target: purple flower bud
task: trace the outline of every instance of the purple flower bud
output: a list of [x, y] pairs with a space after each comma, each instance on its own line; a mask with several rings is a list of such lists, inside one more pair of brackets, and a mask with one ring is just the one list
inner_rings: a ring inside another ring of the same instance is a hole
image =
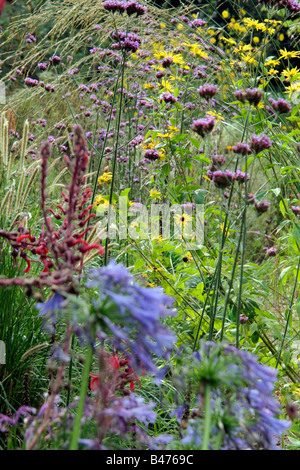
[[208, 133], [212, 131], [214, 127], [215, 123], [215, 119], [213, 116], [207, 115], [206, 117], [195, 120], [193, 122], [191, 126], [191, 129], [203, 137]]
[[250, 180], [250, 175], [245, 173], [240, 170], [237, 170], [234, 174], [234, 180], [240, 183], [243, 183], [247, 180], [245, 179]]
[[250, 317], [248, 317], [244, 314], [242, 313], [240, 316], [240, 324], [242, 324], [242, 325], [246, 323], [247, 323], [247, 322], [249, 318]]
[[234, 175], [231, 171], [227, 170], [223, 171], [219, 170], [212, 172], [212, 180], [216, 187], [220, 188], [224, 188], [230, 186], [234, 180]]
[[277, 255], [276, 254], [277, 251], [275, 247], [266, 248], [268, 247], [264, 248], [265, 253], [266, 251], [267, 256], [273, 257]]
[[55, 55], [51, 57], [50, 57], [49, 61], [53, 66], [54, 64], [54, 66], [59, 64], [61, 62], [61, 58], [59, 56]]
[[255, 105], [256, 107], [261, 100], [263, 92], [262, 90], [257, 88], [252, 88], [254, 89], [247, 88], [246, 91], [246, 99], [250, 102], [248, 103]]
[[259, 153], [266, 149], [269, 149], [272, 145], [273, 142], [271, 141], [269, 137], [264, 134], [262, 134], [258, 136], [254, 134], [252, 134], [252, 140], [250, 143], [250, 147], [255, 153]]
[[238, 90], [234, 92], [234, 94], [237, 99], [238, 100], [243, 103], [245, 103], [246, 99], [246, 93], [242, 90]]
[[204, 98], [208, 100], [212, 98], [218, 91], [218, 87], [216, 85], [208, 84], [206, 85], [200, 86], [200, 88], [198, 90], [199, 95]]
[[161, 100], [165, 101], [167, 103], [174, 103], [178, 101], [178, 100], [175, 96], [168, 92], [165, 92], [161, 94]]
[[290, 112], [292, 108], [290, 104], [285, 100], [281, 98], [280, 97], [277, 101], [272, 98], [270, 98], [269, 101], [276, 112], [284, 114], [284, 113], [288, 113]]
[[254, 204], [256, 209], [259, 215], [267, 211], [270, 205], [270, 203], [269, 202], [265, 200], [260, 202], [257, 202], [255, 199]]
[[249, 144], [245, 143], [240, 143], [240, 142], [236, 144], [237, 145], [233, 147], [232, 150], [234, 153], [238, 153], [242, 155], [244, 155], [251, 154], [252, 152], [250, 147]]
[[30, 87], [33, 87], [38, 85], [39, 84], [38, 80], [30, 78], [31, 77], [27, 77], [25, 80], [25, 84]]

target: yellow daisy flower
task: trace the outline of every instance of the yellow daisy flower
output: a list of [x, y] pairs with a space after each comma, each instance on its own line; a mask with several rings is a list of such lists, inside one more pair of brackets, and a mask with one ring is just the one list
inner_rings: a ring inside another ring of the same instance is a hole
[[279, 58], [280, 59], [288, 59], [300, 57], [300, 51], [287, 51], [287, 50], [285, 47], [284, 49], [279, 51], [281, 55]]
[[112, 181], [112, 176], [113, 176], [111, 172], [104, 172], [98, 179], [98, 183], [100, 184], [107, 183], [111, 181]]
[[161, 193], [158, 191], [154, 189], [153, 188], [150, 192], [150, 198], [156, 200], [157, 200], [161, 199]]
[[300, 74], [300, 70], [296, 67], [295, 67], [291, 69], [286, 69], [282, 71], [281, 75], [285, 77], [285, 80], [283, 81], [291, 81], [291, 78], [293, 78], [297, 75]]

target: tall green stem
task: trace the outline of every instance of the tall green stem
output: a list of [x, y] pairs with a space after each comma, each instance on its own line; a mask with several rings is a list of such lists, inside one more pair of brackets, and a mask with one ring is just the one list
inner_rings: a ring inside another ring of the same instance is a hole
[[300, 256], [299, 258], [296, 276], [293, 289], [292, 295], [288, 312], [286, 322], [284, 333], [281, 344], [279, 353], [277, 358], [276, 367], [277, 368], [279, 364], [280, 361], [283, 348], [287, 333], [288, 327], [290, 321], [292, 310], [296, 289], [298, 283], [298, 279], [300, 266]]
[[211, 406], [210, 402], [211, 398], [211, 388], [210, 384], [206, 384], [205, 386], [204, 405], [204, 429], [203, 438], [202, 449], [200, 450], [209, 450], [208, 446], [209, 444], [209, 439], [211, 424]]
[[80, 436], [81, 426], [81, 422], [83, 414], [87, 392], [88, 388], [89, 378], [93, 355], [93, 350], [92, 346], [89, 346], [85, 361], [82, 375], [82, 379], [79, 400], [76, 417], [73, 430], [71, 437], [70, 450], [78, 450], [78, 443]]
[[123, 54], [122, 72], [121, 85], [121, 91], [119, 109], [118, 119], [117, 126], [117, 134], [114, 154], [112, 166], [112, 177], [110, 193], [109, 202], [108, 218], [107, 229], [107, 234], [105, 248], [105, 257], [104, 264], [107, 265], [108, 261], [108, 253], [109, 233], [111, 214], [111, 209], [113, 196], [114, 184], [115, 180], [116, 166], [118, 151], [118, 146], [120, 130], [121, 117], [122, 113], [123, 96], [124, 78], [125, 64], [126, 66], [125, 59], [125, 54]]

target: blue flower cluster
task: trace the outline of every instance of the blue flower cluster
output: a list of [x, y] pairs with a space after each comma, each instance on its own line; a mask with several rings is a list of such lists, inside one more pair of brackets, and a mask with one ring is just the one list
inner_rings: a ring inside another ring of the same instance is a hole
[[92, 270], [90, 274], [90, 281], [85, 285], [89, 288], [96, 288], [97, 295], [92, 300], [93, 307], [110, 332], [110, 340], [114, 347], [129, 359], [135, 371], [143, 369], [158, 376], [158, 371], [154, 357], [166, 359], [176, 340], [175, 336], [162, 324], [161, 319], [175, 314], [172, 308], [174, 300], [164, 294], [161, 288], [149, 288], [141, 286], [134, 282], [134, 278], [123, 265], [119, 265], [114, 260], [107, 266]]
[[[279, 418], [280, 407], [273, 394], [277, 373], [275, 369], [259, 363], [256, 356], [229, 345], [210, 342], [201, 342], [199, 351], [193, 354], [192, 372], [198, 390], [197, 407], [191, 411], [186, 432], [182, 439], [182, 444], [195, 448], [200, 448], [202, 443], [203, 429], [203, 416], [202, 412], [203, 398], [202, 390], [208, 383], [211, 388], [211, 407], [212, 418], [210, 438], [210, 448], [225, 450], [274, 450], [279, 448], [279, 441], [281, 436], [292, 424]], [[176, 413], [179, 419], [183, 414], [184, 405]]]

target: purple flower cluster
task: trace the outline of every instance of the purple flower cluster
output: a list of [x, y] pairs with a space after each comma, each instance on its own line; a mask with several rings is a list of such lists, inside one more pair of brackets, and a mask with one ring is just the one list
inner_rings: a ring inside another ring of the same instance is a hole
[[239, 183], [243, 183], [247, 180], [245, 179], [250, 180], [250, 175], [247, 173], [240, 171], [242, 170], [237, 170], [234, 174], [234, 180], [238, 182]]
[[234, 92], [234, 97], [235, 95], [236, 99], [243, 103], [247, 102], [246, 101], [246, 95], [244, 91], [240, 89], [241, 90], [238, 90]]
[[169, 92], [163, 92], [161, 95], [161, 100], [165, 101], [167, 103], [174, 103], [178, 101], [178, 99], [173, 95]]
[[234, 180], [234, 173], [227, 169], [225, 171], [219, 170], [214, 171], [212, 172], [208, 172], [208, 175], [211, 179], [217, 188], [224, 188], [230, 186]]
[[207, 115], [206, 117], [195, 120], [194, 119], [191, 128], [192, 130], [203, 137], [207, 134], [212, 131], [215, 125], [215, 119], [213, 116]]
[[252, 88], [254, 89], [247, 88], [246, 91], [246, 101], [247, 99], [249, 103], [254, 105], [257, 106], [261, 100], [263, 92], [262, 90], [257, 88]]
[[250, 89], [252, 88], [247, 88], [246, 91], [241, 90], [241, 89], [234, 92], [235, 97], [244, 104], [247, 100], [250, 104], [257, 106], [261, 99], [263, 92], [261, 89], [256, 88]]
[[200, 87], [198, 90], [199, 95], [203, 98], [207, 99], [208, 100], [212, 98], [218, 91], [218, 86], [212, 84], [209, 84], [201, 86]]
[[165, 68], [170, 67], [171, 64], [172, 66], [173, 60], [173, 59], [174, 58], [166, 56], [168, 57], [163, 58], [161, 62], [162, 66]]
[[197, 18], [193, 20], [188, 22], [188, 26], [192, 28], [195, 28], [204, 26], [208, 23], [204, 20], [199, 18]]
[[49, 58], [49, 63], [50, 61], [51, 65], [55, 65], [54, 66], [59, 64], [61, 62], [61, 58], [59, 56], [55, 55]]
[[268, 209], [270, 205], [270, 203], [268, 201], [264, 200], [260, 202], [258, 202], [255, 200], [254, 199], [254, 204], [257, 211], [259, 215], [266, 212]]
[[156, 149], [147, 149], [144, 156], [149, 160], [155, 161], [155, 160], [159, 159], [160, 154], [159, 153]]
[[47, 69], [48, 64], [45, 62], [41, 63], [38, 63], [38, 66], [39, 70], [44, 71]]
[[222, 155], [218, 155], [214, 154], [211, 159], [211, 163], [210, 168], [209, 166], [210, 171], [215, 171], [219, 169], [220, 167], [226, 163], [226, 158]]
[[300, 214], [300, 207], [298, 206], [291, 206], [291, 209], [296, 216], [299, 216]]
[[267, 6], [276, 7], [276, 6], [280, 9], [285, 8], [291, 12], [292, 13], [298, 13], [300, 10], [300, 4], [295, 0], [258, 0], [259, 3], [266, 4]]
[[276, 248], [274, 247], [269, 247], [271, 248], [265, 247], [264, 250], [267, 255], [267, 256], [272, 257], [276, 256], [277, 252]]
[[242, 325], [247, 323], [249, 319], [249, 317], [248, 317], [244, 314], [242, 313], [240, 316], [240, 324], [242, 324]]
[[135, 52], [140, 48], [141, 44], [141, 40], [139, 36], [132, 32], [130, 33], [125, 32], [127, 31], [122, 30], [118, 30], [118, 32], [114, 32], [112, 35], [114, 39], [119, 41], [111, 45], [111, 48], [115, 50], [122, 50], [129, 53], [134, 52]]
[[38, 86], [39, 82], [38, 80], [30, 78], [31, 77], [27, 77], [25, 80], [25, 84], [30, 87], [33, 87]]
[[269, 137], [264, 134], [259, 135], [252, 134], [252, 139], [250, 143], [250, 147], [253, 152], [258, 153], [262, 152], [263, 150], [268, 149], [272, 146], [272, 142]]
[[26, 42], [30, 44], [31, 43], [37, 42], [36, 41], [36, 40], [35, 36], [29, 33], [28, 32], [25, 36], [25, 38]]
[[108, 11], [112, 12], [113, 13], [117, 13], [122, 14], [126, 12], [129, 16], [136, 14], [137, 16], [141, 16], [145, 14], [147, 12], [147, 8], [144, 6], [135, 1], [123, 1], [111, 0], [107, 0], [102, 3], [102, 7]]
[[251, 154], [252, 152], [251, 148], [250, 148], [249, 144], [241, 142], [238, 142], [232, 149], [233, 152], [236, 153], [243, 155]]
[[288, 113], [290, 112], [292, 108], [290, 104], [285, 100], [281, 98], [280, 98], [276, 101], [275, 99], [271, 98], [270, 97], [269, 101], [276, 112], [284, 114], [284, 113]]
[[[90, 274], [91, 279], [87, 284], [87, 288], [96, 288], [97, 295], [92, 301], [94, 311], [101, 317], [101, 321], [109, 332], [109, 338], [116, 349], [124, 354], [131, 362], [134, 371], [145, 369], [158, 376], [158, 370], [153, 359], [153, 355], [159, 358], [166, 358], [174, 343], [175, 338], [171, 332], [164, 327], [160, 320], [173, 314], [171, 308], [174, 300], [164, 294], [161, 288], [152, 288], [142, 287], [135, 283], [133, 278], [126, 268], [111, 261], [108, 266], [92, 270]], [[103, 330], [98, 335], [104, 335]]]
[[239, 183], [244, 183], [245, 181], [250, 179], [250, 175], [245, 173], [240, 170], [238, 170], [234, 173], [227, 169], [225, 171], [219, 170], [214, 171], [210, 170], [207, 173], [208, 177], [212, 180], [216, 187], [221, 188], [225, 188], [229, 186], [235, 181]]

